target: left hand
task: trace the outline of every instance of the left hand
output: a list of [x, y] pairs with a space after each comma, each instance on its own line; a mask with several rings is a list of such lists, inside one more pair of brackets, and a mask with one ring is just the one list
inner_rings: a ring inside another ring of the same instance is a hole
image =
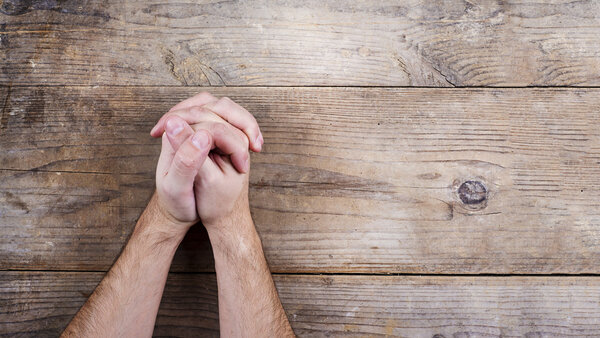
[[167, 132], [163, 135], [161, 153], [158, 161], [156, 173], [156, 181], [158, 204], [159, 211], [166, 219], [171, 221], [178, 230], [186, 231], [192, 225], [198, 222], [199, 218], [196, 209], [194, 194], [194, 179], [205, 161], [212, 146], [212, 136], [205, 130], [198, 130], [192, 136], [187, 138], [178, 149], [174, 149], [168, 139], [168, 135], [176, 136], [184, 131], [184, 126], [170, 123], [166, 126]]

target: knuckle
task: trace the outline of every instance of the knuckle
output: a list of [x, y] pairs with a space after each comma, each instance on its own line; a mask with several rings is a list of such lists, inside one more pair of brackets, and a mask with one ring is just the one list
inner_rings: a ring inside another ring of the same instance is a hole
[[223, 123], [215, 123], [213, 126], [213, 130], [215, 134], [222, 135], [226, 133], [227, 131], [227, 126]]
[[206, 91], [203, 91], [198, 94], [198, 96], [199, 98], [205, 100], [211, 100], [215, 98], [213, 95]]
[[228, 97], [222, 97], [217, 101], [216, 106], [220, 107], [219, 108], [219, 109], [224, 110], [230, 113], [234, 111], [235, 104], [233, 100], [232, 100]]
[[247, 149], [249, 146], [250, 142], [247, 136], [245, 135], [244, 134], [241, 138], [242, 142], [244, 146], [244, 149]]
[[233, 99], [232, 101], [229, 97], [225, 96], [219, 99], [219, 103], [223, 104], [228, 106], [229, 105], [233, 103]]
[[176, 114], [172, 111], [168, 111], [170, 112], [165, 113], [161, 118], [164, 123], [168, 122], [166, 121], [168, 120], [174, 116], [176, 116]]
[[194, 106], [189, 108], [189, 113], [194, 116], [194, 118], [196, 122], [197, 123], [205, 121], [212, 121], [221, 122], [226, 121], [214, 112], [209, 108], [205, 106]]
[[167, 115], [165, 121], [165, 127], [171, 120], [171, 123], [181, 123], [182, 119], [180, 116], [175, 113], [171, 113]]
[[235, 128], [230, 128], [230, 129], [235, 137], [235, 144], [245, 149], [247, 149], [250, 143], [249, 136], [250, 135], [247, 130], [242, 130]]
[[196, 158], [191, 157], [187, 156], [184, 156], [178, 153], [174, 158], [174, 162], [175, 166], [178, 170], [186, 172], [196, 167], [197, 162], [198, 162]]
[[207, 110], [204, 108], [200, 106], [193, 106], [189, 108], [189, 113], [193, 115], [200, 115], [205, 114]]

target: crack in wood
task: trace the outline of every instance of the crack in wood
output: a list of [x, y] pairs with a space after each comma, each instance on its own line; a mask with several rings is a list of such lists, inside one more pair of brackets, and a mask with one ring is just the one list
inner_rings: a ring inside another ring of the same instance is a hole
[[453, 87], [457, 87], [456, 86], [453, 82], [448, 79], [448, 75], [447, 77], [438, 67], [436, 67], [434, 63], [431, 63], [431, 68], [437, 72], [447, 83]]
[[11, 94], [11, 86], [9, 85], [5, 88], [7, 88], [7, 92], [3, 104], [2, 110], [0, 113], [0, 132], [1, 132], [7, 128], [8, 124], [8, 106]]

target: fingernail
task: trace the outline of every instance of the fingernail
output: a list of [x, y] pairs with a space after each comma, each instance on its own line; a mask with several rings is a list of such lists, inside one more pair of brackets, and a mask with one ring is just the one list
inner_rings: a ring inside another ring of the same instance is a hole
[[169, 135], [171, 136], [175, 136], [181, 132], [183, 129], [185, 127], [176, 121], [171, 119], [167, 121], [166, 125], [166, 129]]
[[194, 134], [192, 138], [192, 142], [196, 148], [197, 147], [200, 150], [207, 148], [209, 141], [208, 136], [203, 132], [198, 132]]
[[152, 129], [150, 133], [150, 134], [154, 134], [154, 133], [157, 129], [158, 125], [155, 125]]

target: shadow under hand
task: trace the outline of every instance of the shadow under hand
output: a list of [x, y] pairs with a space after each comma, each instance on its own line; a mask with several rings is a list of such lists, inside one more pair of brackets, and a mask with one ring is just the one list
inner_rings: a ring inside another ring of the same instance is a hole
[[191, 228], [186, 235], [175, 254], [170, 271], [173, 272], [214, 272], [214, 260], [212, 250], [207, 232], [202, 224], [198, 223]]

